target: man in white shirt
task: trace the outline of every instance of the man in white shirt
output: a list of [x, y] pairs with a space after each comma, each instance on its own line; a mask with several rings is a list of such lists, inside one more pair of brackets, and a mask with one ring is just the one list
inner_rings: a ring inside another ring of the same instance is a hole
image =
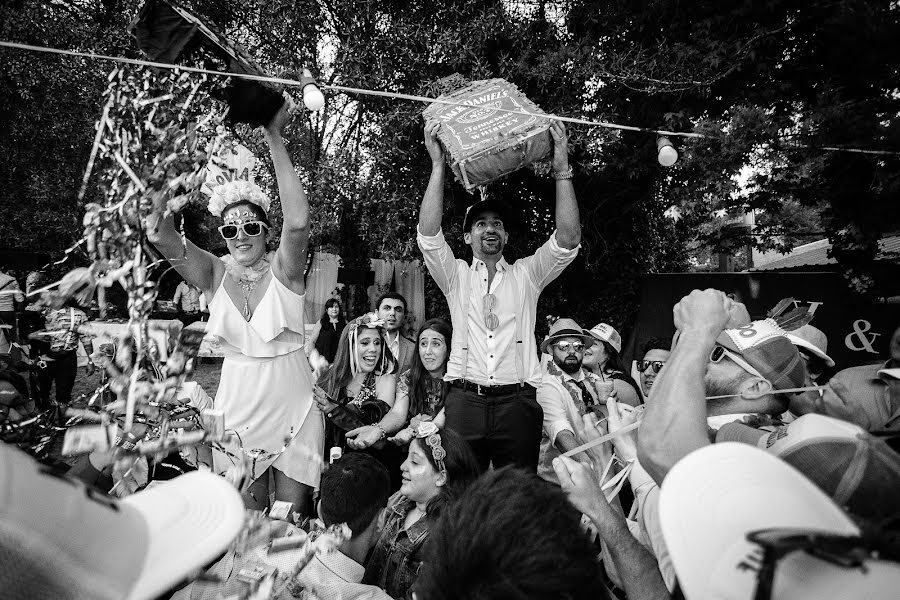
[[379, 297], [376, 303], [376, 309], [380, 318], [384, 320], [386, 333], [385, 338], [387, 345], [398, 364], [397, 376], [401, 374], [412, 367], [416, 349], [415, 343], [403, 336], [402, 331], [407, 311], [406, 299], [400, 294], [396, 292], [388, 292]]
[[538, 474], [549, 482], [560, 484], [552, 465], [553, 459], [561, 454], [578, 446], [574, 426], [581, 424], [583, 417], [597, 402], [596, 391], [588, 382], [582, 367], [584, 349], [595, 342], [573, 319], [561, 318], [554, 323], [547, 338], [541, 344], [541, 352], [551, 354], [552, 360], [537, 392], [537, 400], [543, 410], [543, 427]]
[[543, 417], [536, 399], [536, 388], [541, 384], [541, 372], [534, 333], [537, 301], [540, 294], [577, 255], [581, 236], [578, 207], [571, 179], [566, 132], [561, 122], [552, 122], [550, 131], [554, 141], [553, 174], [556, 181], [556, 231], [534, 254], [509, 264], [502, 255], [509, 236], [505, 228], [506, 205], [492, 200], [482, 200], [468, 209], [464, 224], [464, 240], [472, 249], [472, 263], [456, 258], [441, 231], [445, 166], [441, 147], [436, 136], [441, 124], [433, 121], [425, 125], [425, 143], [432, 161], [432, 170], [421, 208], [417, 240], [429, 272], [448, 300], [454, 332], [446, 379], [454, 382], [445, 403], [446, 426], [463, 435], [471, 444], [484, 468], [491, 462], [496, 468], [512, 463], [535, 471], [538, 463]]

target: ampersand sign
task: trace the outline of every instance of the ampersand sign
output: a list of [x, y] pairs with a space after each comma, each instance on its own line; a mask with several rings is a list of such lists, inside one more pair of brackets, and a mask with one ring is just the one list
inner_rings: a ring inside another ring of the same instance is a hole
[[[852, 327], [855, 332], [845, 335], [845, 346], [856, 352], [865, 351], [876, 355], [877, 353], [873, 346], [876, 338], [882, 334], [876, 333], [867, 334], [871, 329], [871, 324], [865, 319], [855, 320]], [[855, 342], [858, 342], [858, 346]]]

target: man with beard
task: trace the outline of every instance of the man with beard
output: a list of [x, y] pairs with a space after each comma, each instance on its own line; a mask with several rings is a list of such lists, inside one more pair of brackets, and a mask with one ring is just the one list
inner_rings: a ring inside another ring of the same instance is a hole
[[[558, 484], [558, 479], [552, 465], [553, 459], [561, 454], [579, 445], [575, 432], [575, 426], [582, 424], [582, 418], [597, 402], [595, 388], [588, 383], [582, 367], [584, 349], [595, 342], [573, 319], [561, 318], [554, 323], [547, 338], [541, 344], [541, 351], [551, 354], [552, 360], [535, 397], [543, 410], [543, 433], [541, 441], [538, 474], [547, 481]], [[586, 455], [582, 453], [575, 458], [586, 459]]]
[[[674, 322], [677, 332], [673, 348], [652, 387], [652, 396], [640, 425], [637, 444], [633, 433], [614, 437], [612, 442], [620, 461], [636, 460], [629, 476], [637, 507], [632, 512], [637, 525], [631, 529], [641, 542], [653, 551], [666, 584], [671, 591], [675, 583], [675, 571], [663, 539], [659, 518], [659, 487], [668, 471], [678, 460], [714, 439], [717, 431], [727, 424], [738, 421], [757, 427], [775, 428], [775, 418], [786, 410], [791, 396], [780, 391], [803, 386], [807, 376], [804, 362], [786, 334], [772, 319], [751, 322], [745, 307], [717, 290], [693, 290], [674, 307]], [[611, 406], [609, 422], [613, 431], [634, 418]]]
[[463, 226], [464, 242], [472, 248], [472, 262], [456, 259], [442, 232], [445, 163], [437, 136], [441, 124], [433, 120], [425, 125], [425, 143], [432, 161], [432, 171], [420, 211], [417, 240], [429, 272], [448, 300], [454, 333], [445, 381], [453, 382], [445, 404], [446, 426], [460, 433], [472, 446], [482, 467], [514, 464], [534, 471], [537, 467], [543, 417], [535, 395], [542, 378], [534, 334], [538, 296], [577, 256], [581, 235], [578, 206], [571, 179], [566, 131], [561, 123], [552, 121], [550, 130], [554, 143], [552, 165], [556, 194], [556, 232], [533, 254], [509, 264], [502, 255], [508, 239], [506, 228], [508, 212], [505, 205], [494, 200], [481, 200], [468, 209]]

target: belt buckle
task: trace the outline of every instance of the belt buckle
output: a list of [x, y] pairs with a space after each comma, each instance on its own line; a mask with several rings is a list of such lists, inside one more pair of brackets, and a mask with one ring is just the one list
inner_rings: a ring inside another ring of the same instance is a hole
[[476, 382], [475, 386], [476, 390], [476, 394], [480, 396], [487, 396], [487, 393], [482, 390], [482, 388], [486, 388], [488, 386], [484, 386], [481, 384], [477, 384]]

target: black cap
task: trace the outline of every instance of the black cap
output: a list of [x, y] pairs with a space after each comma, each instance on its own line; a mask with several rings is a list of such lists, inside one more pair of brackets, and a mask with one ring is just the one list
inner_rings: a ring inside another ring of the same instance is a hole
[[464, 220], [463, 227], [463, 232], [469, 232], [475, 217], [485, 212], [492, 211], [498, 213], [505, 224], [511, 211], [509, 205], [499, 200], [493, 199], [488, 199], [477, 202], [469, 207], [467, 209]]

